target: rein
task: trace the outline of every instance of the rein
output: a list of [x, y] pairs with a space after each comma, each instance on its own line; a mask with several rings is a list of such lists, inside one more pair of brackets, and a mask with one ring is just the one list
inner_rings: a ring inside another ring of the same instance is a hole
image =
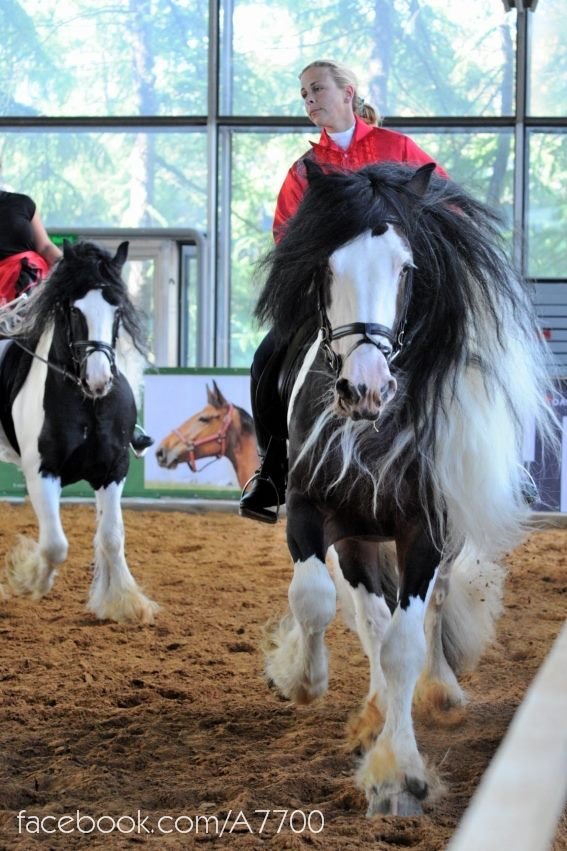
[[196, 473], [201, 471], [196, 468], [196, 456], [195, 451], [198, 447], [211, 442], [217, 442], [219, 445], [219, 451], [215, 454], [215, 458], [203, 466], [201, 470], [205, 468], [215, 461], [225, 457], [227, 444], [227, 434], [231, 425], [234, 408], [233, 404], [229, 403], [220, 428], [216, 433], [196, 440], [190, 441], [186, 439], [179, 429], [173, 429], [173, 433], [178, 437], [181, 442], [188, 450], [188, 458], [187, 462], [192, 472]]
[[[58, 373], [75, 384], [85, 393], [85, 384], [84, 379], [88, 357], [96, 351], [101, 351], [107, 356], [113, 377], [117, 377], [117, 371], [115, 355], [115, 349], [120, 323], [120, 310], [116, 311], [113, 327], [112, 338], [112, 344], [108, 344], [101, 341], [91, 340], [86, 340], [73, 341], [72, 333], [67, 310], [64, 314], [64, 319], [66, 327], [67, 344], [71, 352], [72, 362], [75, 368], [74, 373], [49, 359], [42, 356], [22, 343], [16, 336], [12, 338], [13, 342], [26, 353], [43, 363], [50, 369]], [[66, 309], [60, 303], [57, 308], [62, 312]]]
[[[317, 287], [318, 307], [320, 326], [322, 337], [321, 344], [330, 367], [338, 377], [342, 369], [344, 361], [361, 345], [369, 344], [374, 346], [383, 354], [389, 366], [398, 356], [403, 349], [408, 308], [411, 296], [411, 279], [408, 268], [403, 271], [400, 283], [404, 288], [404, 302], [400, 317], [393, 329], [379, 323], [352, 322], [332, 329], [325, 306], [325, 286], [328, 276], [328, 266], [314, 275], [314, 282]], [[350, 348], [344, 357], [335, 352], [331, 345], [332, 341], [354, 335], [361, 335], [361, 339], [357, 340]], [[378, 340], [374, 337], [383, 338]]]
[[78, 376], [72, 373], [50, 360], [38, 354], [33, 350], [24, 345], [18, 338], [12, 338], [14, 343], [22, 350], [34, 358], [45, 364], [51, 369], [57, 372], [82, 388], [82, 379]]

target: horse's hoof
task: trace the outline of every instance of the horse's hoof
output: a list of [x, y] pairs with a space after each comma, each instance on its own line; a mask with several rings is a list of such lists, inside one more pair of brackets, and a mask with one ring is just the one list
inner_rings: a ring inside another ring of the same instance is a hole
[[423, 811], [421, 802], [428, 796], [429, 789], [427, 781], [417, 777], [410, 777], [406, 775], [402, 784], [395, 782], [385, 782], [371, 789], [367, 794], [369, 806], [367, 812], [367, 816], [382, 815], [413, 816], [422, 815]]
[[382, 788], [380, 791], [373, 791], [368, 797], [368, 804], [367, 817], [372, 817], [378, 815], [394, 815], [406, 817], [411, 816], [419, 816], [423, 814], [423, 810], [420, 801], [407, 790], [395, 791]]

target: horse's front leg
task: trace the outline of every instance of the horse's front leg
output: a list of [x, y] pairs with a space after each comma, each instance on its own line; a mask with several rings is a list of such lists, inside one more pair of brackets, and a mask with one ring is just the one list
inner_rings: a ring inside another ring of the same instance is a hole
[[29, 595], [32, 599], [37, 600], [44, 596], [52, 587], [56, 574], [56, 568], [67, 559], [68, 543], [62, 527], [60, 516], [60, 505], [61, 483], [59, 477], [42, 475], [38, 472], [39, 462], [34, 456], [32, 463], [28, 463], [23, 459], [22, 465], [29, 497], [36, 515], [39, 527], [39, 536], [37, 542], [25, 536], [20, 536], [17, 545], [6, 555], [6, 581], [11, 591], [19, 595]]
[[328, 664], [324, 637], [326, 627], [335, 615], [336, 607], [336, 590], [325, 563], [325, 552], [322, 517], [308, 500], [299, 497], [292, 492], [288, 497], [287, 526], [288, 545], [294, 564], [294, 572], [288, 593], [289, 606], [290, 610], [277, 627], [267, 636], [266, 657], [266, 674], [284, 695], [299, 704], [309, 703], [324, 693], [328, 685]]
[[380, 661], [386, 684], [386, 711], [383, 729], [375, 743], [366, 755], [358, 773], [359, 783], [365, 791], [369, 802], [368, 815], [383, 814], [415, 815], [422, 812], [421, 803], [428, 795], [430, 780], [416, 742], [412, 719], [412, 700], [415, 686], [426, 660], [426, 643], [424, 624], [429, 588], [439, 561], [439, 554], [426, 533], [413, 530], [404, 541], [397, 539], [398, 561], [401, 581], [399, 601], [382, 642]]
[[87, 608], [100, 619], [147, 624], [152, 622], [159, 606], [143, 593], [131, 574], [126, 561], [124, 549], [125, 535], [120, 501], [124, 483], [112, 483], [96, 491], [97, 527], [95, 537], [95, 554], [94, 571]]
[[391, 611], [386, 599], [387, 590], [393, 591], [393, 584], [397, 582], [395, 557], [390, 558], [390, 552], [384, 544], [350, 538], [339, 541], [331, 551], [335, 550], [337, 558], [334, 567], [335, 579], [345, 618], [358, 635], [363, 649], [369, 661], [370, 671], [370, 681], [368, 694], [361, 711], [349, 724], [349, 742], [353, 750], [366, 750], [371, 746], [382, 728], [386, 707], [386, 684], [380, 660], [382, 641], [391, 621]]

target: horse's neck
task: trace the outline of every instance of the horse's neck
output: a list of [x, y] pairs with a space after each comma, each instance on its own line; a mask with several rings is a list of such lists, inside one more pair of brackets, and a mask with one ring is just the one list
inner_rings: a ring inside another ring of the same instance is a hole
[[49, 323], [45, 328], [41, 335], [35, 348], [35, 352], [39, 357], [47, 359], [52, 350], [56, 360], [60, 362], [69, 357], [69, 353], [66, 339], [63, 330], [56, 327], [54, 323]]
[[57, 338], [58, 336], [55, 332], [55, 325], [50, 322], [42, 333], [35, 348], [35, 353], [43, 358], [47, 357], [52, 346], [59, 348], [63, 347], [58, 345]]
[[259, 467], [259, 460], [256, 441], [254, 434], [250, 433], [241, 433], [238, 440], [229, 440], [226, 452], [226, 456], [231, 462], [234, 468], [240, 486], [243, 487]]

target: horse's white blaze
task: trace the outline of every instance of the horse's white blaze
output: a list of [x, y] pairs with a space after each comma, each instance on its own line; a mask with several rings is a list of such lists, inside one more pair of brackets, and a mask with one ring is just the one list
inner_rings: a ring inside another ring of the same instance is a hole
[[[87, 340], [102, 342], [112, 347], [114, 321], [116, 307], [108, 303], [104, 298], [101, 289], [92, 289], [84, 297], [74, 302], [74, 307], [80, 310], [85, 318], [88, 330]], [[100, 396], [109, 391], [113, 378], [110, 359], [103, 351], [95, 351], [88, 356], [86, 364], [86, 381], [93, 395]]]
[[[332, 327], [358, 322], [382, 324], [392, 331], [396, 322], [400, 281], [403, 268], [412, 262], [412, 256], [407, 243], [389, 224], [384, 234], [377, 236], [368, 231], [335, 251], [328, 262], [332, 273], [331, 302], [327, 312]], [[357, 388], [364, 385], [375, 398], [374, 408], [389, 400], [395, 391], [395, 384], [384, 356], [374, 345], [363, 345], [354, 350], [344, 362], [341, 376]], [[358, 336], [348, 336], [332, 342], [335, 351], [345, 357]]]

